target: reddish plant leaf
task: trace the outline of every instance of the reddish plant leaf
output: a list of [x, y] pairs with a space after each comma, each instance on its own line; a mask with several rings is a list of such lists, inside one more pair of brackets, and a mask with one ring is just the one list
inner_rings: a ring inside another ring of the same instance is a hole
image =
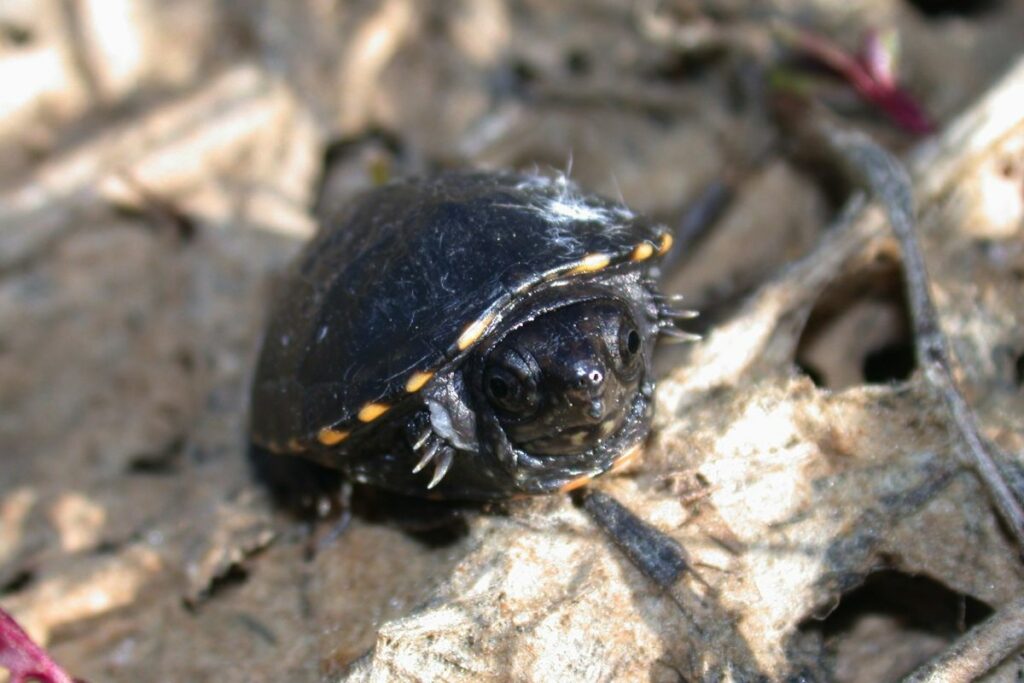
[[10, 671], [11, 683], [26, 683], [30, 681], [39, 681], [43, 683], [74, 683], [74, 679], [64, 672], [44, 650], [33, 642], [29, 636], [9, 614], [0, 608], [0, 666]]
[[896, 53], [898, 48], [897, 43], [898, 38], [894, 31], [886, 31], [885, 36], [877, 30], [870, 30], [865, 37], [858, 57], [858, 61], [877, 83], [889, 88], [896, 88]]
[[893, 72], [892, 52], [885, 47], [877, 32], [870, 32], [866, 38], [864, 47], [859, 57], [850, 56], [837, 45], [826, 38], [806, 30], [787, 28], [781, 29], [781, 35], [797, 49], [817, 60], [844, 78], [865, 100], [874, 104], [897, 125], [910, 132], [921, 135], [928, 134], [935, 130], [935, 126], [919, 104], [904, 90], [897, 85]]

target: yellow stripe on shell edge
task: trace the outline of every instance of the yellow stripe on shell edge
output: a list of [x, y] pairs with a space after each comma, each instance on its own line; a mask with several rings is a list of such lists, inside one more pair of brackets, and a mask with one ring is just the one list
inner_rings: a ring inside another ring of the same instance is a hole
[[479, 339], [487, 329], [494, 317], [493, 312], [488, 314], [468, 325], [459, 337], [457, 341], [457, 348], [461, 351], [466, 349]]
[[371, 422], [378, 418], [390, 409], [389, 405], [381, 403], [374, 403], [370, 402], [363, 406], [357, 414], [357, 418], [362, 422], [366, 423]]
[[433, 377], [434, 373], [433, 371], [417, 371], [410, 376], [405, 385], [405, 388], [408, 393], [414, 393], [418, 391]]
[[571, 274], [578, 274], [596, 272], [602, 270], [610, 264], [611, 258], [608, 254], [598, 253], [592, 253], [584, 256], [570, 271]]
[[333, 446], [338, 444], [345, 440], [349, 435], [349, 431], [330, 429], [332, 428], [323, 428], [318, 433], [318, 441], [325, 446]]
[[654, 246], [648, 242], [641, 242], [635, 246], [631, 254], [630, 259], [635, 262], [640, 262], [649, 258], [654, 254]]

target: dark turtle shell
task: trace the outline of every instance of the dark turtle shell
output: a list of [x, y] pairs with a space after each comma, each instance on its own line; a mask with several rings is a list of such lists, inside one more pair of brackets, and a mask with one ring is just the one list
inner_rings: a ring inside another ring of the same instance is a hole
[[[620, 204], [580, 194], [564, 180], [528, 175], [465, 172], [391, 182], [355, 200], [337, 220], [323, 226], [294, 262], [273, 307], [254, 379], [251, 421], [252, 443], [281, 455], [299, 454], [346, 470], [344, 453], [356, 452], [376, 425], [406, 414], [422, 400], [418, 396], [435, 375], [456, 364], [498, 327], [519, 302], [537, 290], [580, 278], [597, 277], [629, 269], [647, 273], [656, 257], [668, 250], [672, 239], [664, 229], [642, 220]], [[392, 488], [410, 489], [400, 482]]]

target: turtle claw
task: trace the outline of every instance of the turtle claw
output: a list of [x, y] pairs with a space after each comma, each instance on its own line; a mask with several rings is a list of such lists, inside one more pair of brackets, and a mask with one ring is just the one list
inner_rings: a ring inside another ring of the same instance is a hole
[[679, 329], [676, 325], [678, 321], [692, 319], [699, 315], [697, 311], [684, 309], [676, 309], [669, 306], [661, 306], [659, 310], [659, 318], [657, 322], [658, 333], [668, 338], [669, 343], [677, 343], [699, 341], [702, 336]]
[[683, 299], [683, 295], [666, 295], [657, 291], [656, 287], [652, 285], [651, 289], [657, 312], [655, 322], [658, 334], [668, 337], [668, 343], [676, 343], [697, 341], [702, 338], [698, 335], [681, 330], [677, 326], [678, 322], [692, 319], [698, 317], [699, 311], [676, 307]]
[[670, 328], [661, 329], [661, 334], [668, 338], [668, 343], [681, 343], [698, 341], [702, 339], [701, 335], [690, 333], [672, 327]]
[[658, 334], [668, 337], [667, 341], [671, 344], [679, 344], [685, 342], [700, 341], [700, 335], [696, 335], [691, 332], [687, 332], [676, 327], [672, 321], [662, 321], [658, 326]]
[[428, 425], [412, 444], [413, 451], [418, 451], [423, 448], [424, 445], [433, 433], [432, 427]]
[[440, 455], [436, 458], [435, 465], [435, 470], [432, 478], [430, 482], [427, 486], [427, 490], [432, 489], [442, 480], [449, 470], [454, 458], [455, 450], [446, 445], [441, 451]]
[[436, 438], [428, 438], [434, 434], [431, 433], [423, 442], [429, 442], [424, 451], [423, 455], [412, 470], [413, 474], [418, 473], [426, 467], [434, 458], [441, 445], [440, 439]]
[[687, 320], [695, 318], [699, 316], [699, 311], [688, 309], [675, 309], [668, 306], [664, 306], [659, 309], [659, 315], [662, 320]]
[[450, 445], [429, 429], [426, 434], [418, 438], [414, 447], [415, 451], [423, 450], [423, 454], [412, 470], [415, 475], [425, 469], [428, 464], [434, 461], [434, 472], [427, 488], [432, 489], [442, 480], [449, 470], [454, 459], [455, 451]]

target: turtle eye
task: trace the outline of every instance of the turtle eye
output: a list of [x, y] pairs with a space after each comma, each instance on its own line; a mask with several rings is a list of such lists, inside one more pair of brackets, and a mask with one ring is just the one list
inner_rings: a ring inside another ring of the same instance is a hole
[[625, 369], [635, 369], [641, 356], [643, 341], [641, 334], [631, 320], [625, 318], [620, 326], [618, 341], [617, 345], [620, 361]]
[[533, 383], [504, 367], [499, 365], [491, 365], [486, 368], [484, 375], [484, 388], [488, 398], [493, 405], [505, 412], [520, 415], [526, 415], [532, 413], [536, 408], [539, 402], [539, 397]]

